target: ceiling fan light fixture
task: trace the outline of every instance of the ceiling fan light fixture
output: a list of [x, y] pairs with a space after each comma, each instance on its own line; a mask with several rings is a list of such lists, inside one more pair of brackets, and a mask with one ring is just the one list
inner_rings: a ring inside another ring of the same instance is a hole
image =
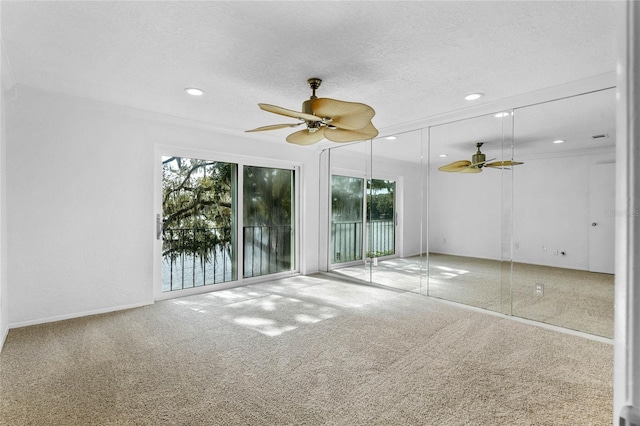
[[474, 93], [472, 93], [465, 96], [465, 100], [466, 100], [470, 101], [479, 99], [484, 96], [484, 93], [478, 92]]
[[188, 87], [183, 90], [188, 94], [194, 96], [201, 96], [205, 94], [204, 90], [198, 88], [192, 87]]

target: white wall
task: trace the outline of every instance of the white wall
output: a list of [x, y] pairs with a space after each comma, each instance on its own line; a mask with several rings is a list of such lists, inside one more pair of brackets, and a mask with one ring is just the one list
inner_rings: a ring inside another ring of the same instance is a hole
[[1, 79], [0, 90], [0, 350], [1, 350], [9, 329], [8, 289], [7, 278], [6, 255], [7, 251], [6, 238], [6, 162], [5, 157], [6, 139], [6, 108], [9, 101], [15, 98], [17, 94], [13, 74], [10, 68], [4, 48], [4, 44], [0, 42], [0, 75]]
[[6, 216], [5, 211], [6, 207], [5, 196], [6, 192], [5, 187], [5, 180], [6, 168], [5, 164], [6, 124], [5, 113], [6, 109], [5, 102], [5, 93], [4, 86], [0, 86], [0, 351], [2, 348], [8, 332], [9, 322], [8, 314], [7, 297], [8, 290], [6, 276]]
[[501, 225], [502, 221], [501, 170], [497, 169], [484, 170], [480, 173], [473, 174], [442, 172], [433, 167], [430, 171], [429, 178], [429, 252], [501, 260]]
[[[55, 94], [21, 86], [19, 98], [10, 105], [7, 118], [7, 170], [7, 277], [10, 291], [9, 320], [12, 327], [153, 303], [154, 188], [154, 150], [156, 145], [170, 145], [200, 150], [296, 161], [301, 164], [303, 173], [303, 211], [317, 211], [318, 153], [312, 149], [220, 134], [176, 119], [90, 100]], [[317, 271], [317, 222], [302, 223], [305, 232], [303, 245], [304, 273]]]
[[[592, 165], [614, 162], [615, 151], [611, 148], [610, 152], [529, 159], [514, 171], [513, 220], [513, 260], [519, 262], [583, 270], [589, 270], [589, 234], [591, 219], [589, 215], [589, 170]], [[543, 252], [543, 246], [548, 248]], [[567, 252], [563, 257], [562, 251]]]
[[[501, 238], [502, 220], [509, 220], [503, 215], [500, 173], [513, 173], [513, 208], [512, 212], [513, 260], [517, 262], [584, 270], [589, 270], [589, 171], [590, 165], [614, 162], [614, 150], [602, 152], [522, 159], [525, 163], [512, 171], [486, 170], [478, 174], [445, 173], [433, 169], [430, 174], [429, 245], [431, 252], [501, 260]], [[543, 245], [547, 247], [546, 253], [542, 249]]]

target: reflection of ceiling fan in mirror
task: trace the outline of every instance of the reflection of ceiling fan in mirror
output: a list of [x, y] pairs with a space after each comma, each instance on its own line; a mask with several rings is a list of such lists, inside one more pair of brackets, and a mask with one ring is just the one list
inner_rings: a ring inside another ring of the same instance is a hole
[[325, 138], [334, 142], [353, 142], [371, 139], [377, 136], [378, 132], [371, 121], [376, 112], [370, 106], [360, 103], [343, 101], [327, 98], [316, 98], [316, 90], [323, 80], [316, 78], [309, 78], [308, 83], [312, 90], [312, 95], [309, 100], [304, 101], [300, 112], [268, 104], [258, 103], [259, 107], [266, 111], [298, 119], [299, 123], [269, 125], [246, 131], [251, 132], [281, 129], [306, 124], [306, 129], [292, 133], [286, 138], [288, 142], [301, 145], [310, 145], [318, 142]]
[[456, 161], [438, 168], [439, 171], [449, 172], [470, 173], [481, 173], [483, 167], [500, 168], [508, 169], [512, 166], [523, 164], [523, 162], [511, 161], [510, 160], [504, 161], [492, 161], [496, 159], [486, 160], [486, 156], [480, 150], [480, 148], [484, 143], [480, 142], [476, 143], [477, 151], [472, 157], [472, 161], [464, 160]]

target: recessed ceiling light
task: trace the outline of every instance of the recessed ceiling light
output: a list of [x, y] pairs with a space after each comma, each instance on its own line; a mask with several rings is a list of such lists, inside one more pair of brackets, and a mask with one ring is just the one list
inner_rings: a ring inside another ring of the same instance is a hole
[[502, 112], [495, 114], [496, 119], [497, 118], [501, 118], [511, 115], [511, 113], [509, 112]]
[[384, 139], [391, 140], [396, 140], [397, 138], [397, 136], [389, 136]]
[[197, 96], [201, 96], [205, 93], [202, 89], [191, 87], [184, 89], [186, 93], [187, 93], [190, 95]]
[[440, 154], [439, 157], [444, 158], [449, 156], [446, 154]]
[[465, 100], [476, 100], [484, 96], [484, 94], [482, 93], [472, 93], [465, 96]]
[[560, 144], [565, 142], [565, 140], [557, 139], [559, 140], [554, 140], [553, 143], [556, 144]]

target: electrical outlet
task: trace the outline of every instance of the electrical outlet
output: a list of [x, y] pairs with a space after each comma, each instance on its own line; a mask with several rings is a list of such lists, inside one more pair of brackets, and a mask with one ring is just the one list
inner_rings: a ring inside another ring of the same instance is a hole
[[536, 283], [535, 286], [535, 294], [538, 296], [543, 296], [544, 294], [544, 284], [540, 283]]

